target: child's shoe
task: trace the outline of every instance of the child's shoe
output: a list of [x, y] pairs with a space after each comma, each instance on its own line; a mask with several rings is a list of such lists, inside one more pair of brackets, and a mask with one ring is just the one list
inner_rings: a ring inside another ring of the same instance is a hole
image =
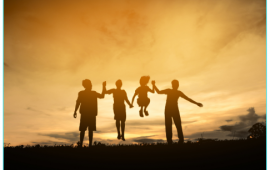
[[118, 135], [117, 138], [119, 141], [121, 139], [121, 135]]
[[141, 110], [139, 111], [140, 117], [145, 117], [143, 115], [143, 111]]
[[147, 117], [149, 115], [148, 111], [145, 110], [144, 112]]

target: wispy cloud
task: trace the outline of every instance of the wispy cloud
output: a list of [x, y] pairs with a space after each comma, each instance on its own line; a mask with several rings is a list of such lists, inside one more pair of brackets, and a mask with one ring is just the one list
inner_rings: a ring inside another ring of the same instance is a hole
[[[233, 137], [241, 138], [245, 138], [247, 137], [249, 133], [248, 132], [249, 128], [251, 128], [253, 124], [257, 123], [260, 120], [264, 120], [265, 115], [261, 116], [257, 115], [254, 108], [250, 108], [246, 111], [248, 111], [248, 114], [238, 116], [239, 122], [237, 122], [233, 125], [224, 125], [220, 126], [218, 130], [209, 131], [193, 133], [193, 134], [185, 136], [185, 137], [190, 138], [200, 138], [203, 133], [203, 135], [204, 138], [217, 138], [224, 139], [228, 137], [226, 136]], [[233, 121], [232, 120], [231, 118], [229, 121], [226, 120], [228, 123]], [[236, 119], [237, 119], [237, 117], [235, 118]]]

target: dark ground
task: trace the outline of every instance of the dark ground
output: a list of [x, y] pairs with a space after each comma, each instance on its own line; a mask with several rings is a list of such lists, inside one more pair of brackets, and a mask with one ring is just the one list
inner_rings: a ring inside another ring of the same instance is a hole
[[93, 146], [90, 148], [79, 148], [66, 146], [42, 147], [37, 146], [27, 147], [4, 147], [4, 169], [60, 169], [110, 169], [165, 169], [169, 168], [174, 169], [230, 169], [246, 169], [266, 169], [266, 140], [235, 140], [233, 141], [222, 141], [195, 143], [186, 143], [181, 146], [174, 144], [170, 146], [166, 144], [148, 144], [141, 146], [137, 145], [121, 146]]

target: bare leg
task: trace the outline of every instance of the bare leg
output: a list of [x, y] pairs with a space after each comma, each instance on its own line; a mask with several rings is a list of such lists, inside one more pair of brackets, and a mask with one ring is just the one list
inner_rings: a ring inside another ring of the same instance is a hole
[[139, 112], [140, 113], [140, 117], [144, 117], [143, 114], [143, 106], [141, 106], [141, 108]]
[[89, 147], [92, 146], [93, 133], [94, 132], [89, 130], [89, 134], [88, 132], [89, 138]]
[[82, 147], [83, 146], [83, 142], [85, 134], [85, 131], [81, 131], [80, 134], [80, 146]]
[[147, 110], [146, 111], [147, 107], [149, 104], [146, 106], [145, 107], [144, 112], [147, 117], [149, 114]]
[[150, 99], [148, 103], [146, 103], [144, 110], [145, 115], [148, 116], [149, 114], [147, 110], [148, 105], [150, 104]]
[[121, 121], [121, 126], [122, 136], [122, 140], [125, 141], [124, 135], [125, 127], [125, 121]]
[[118, 137], [116, 138], [120, 139], [121, 138], [120, 129], [120, 120], [116, 120], [116, 126], [118, 134]]

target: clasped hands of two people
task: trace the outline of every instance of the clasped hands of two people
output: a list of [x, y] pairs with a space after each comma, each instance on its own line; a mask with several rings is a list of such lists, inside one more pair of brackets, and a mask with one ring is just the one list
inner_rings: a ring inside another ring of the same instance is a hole
[[[106, 86], [106, 81], [104, 81], [102, 85], [103, 85], [103, 88], [107, 87]], [[77, 112], [74, 112], [74, 113], [73, 117], [76, 118], [77, 116]], [[135, 107], [131, 104], [129, 105], [131, 109], [132, 108]]]

